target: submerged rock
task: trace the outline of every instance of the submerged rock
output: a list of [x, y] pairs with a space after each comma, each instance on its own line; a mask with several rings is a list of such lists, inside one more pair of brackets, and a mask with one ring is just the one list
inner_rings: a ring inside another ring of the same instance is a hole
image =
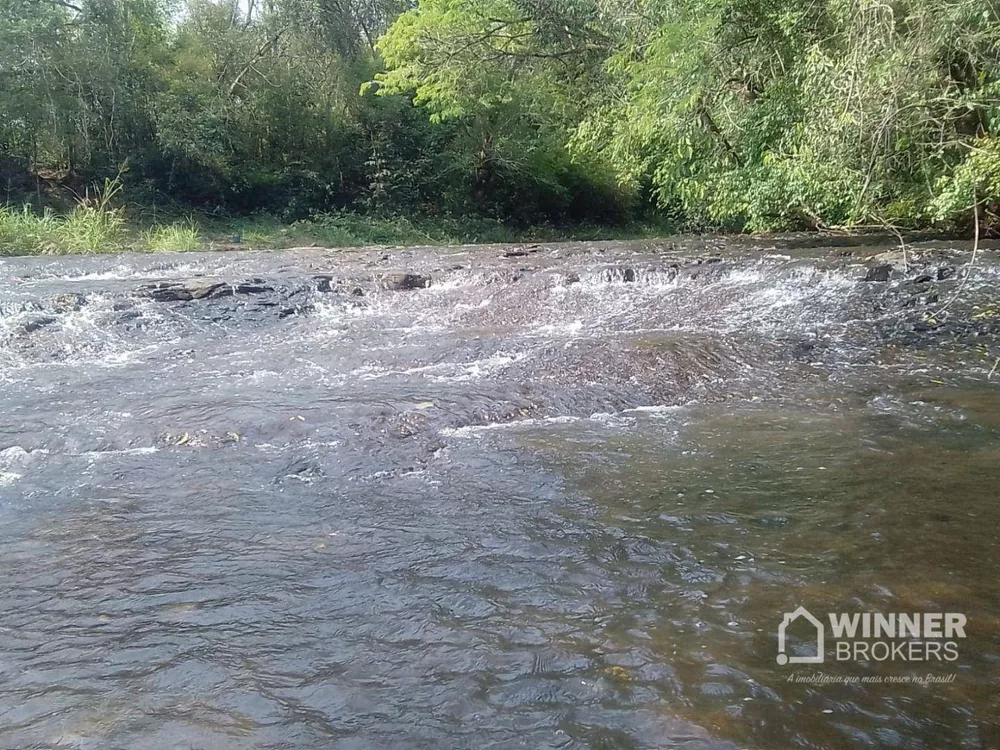
[[192, 279], [183, 281], [168, 281], [140, 288], [140, 293], [160, 302], [170, 302], [189, 301], [197, 299], [209, 299], [232, 295], [232, 287], [227, 283], [202, 279]]
[[956, 272], [955, 266], [945, 266], [938, 269], [937, 274], [937, 279], [940, 281], [946, 280], [952, 277]]
[[414, 273], [393, 273], [385, 275], [381, 279], [381, 286], [385, 289], [392, 291], [406, 291], [425, 288], [429, 287], [431, 283], [431, 278], [425, 275]]
[[536, 244], [527, 246], [509, 249], [503, 252], [503, 257], [508, 258], [524, 257], [530, 254], [537, 253], [542, 247]]
[[219, 299], [236, 295], [256, 295], [274, 291], [272, 287], [259, 278], [254, 278], [243, 282], [233, 283], [209, 279], [195, 278], [186, 280], [166, 281], [138, 288], [138, 293], [160, 302], [177, 302], [197, 300]]
[[320, 275], [314, 275], [313, 278], [316, 283], [316, 291], [320, 293], [329, 293], [333, 291], [333, 276], [322, 274]]
[[40, 314], [32, 316], [21, 324], [21, 330], [25, 333], [31, 333], [51, 324], [57, 322], [57, 318], [51, 315]]
[[889, 264], [882, 264], [869, 269], [863, 281], [868, 282], [888, 282], [892, 273], [893, 267]]
[[234, 286], [233, 290], [235, 294], [246, 295], [252, 295], [268, 293], [274, 291], [273, 287], [265, 283], [262, 279], [255, 278], [238, 284]]
[[293, 479], [301, 481], [310, 482], [315, 479], [325, 476], [325, 472], [319, 462], [312, 458], [300, 458], [292, 461], [282, 469], [276, 477], [272, 480], [271, 484], [279, 484], [289, 479]]

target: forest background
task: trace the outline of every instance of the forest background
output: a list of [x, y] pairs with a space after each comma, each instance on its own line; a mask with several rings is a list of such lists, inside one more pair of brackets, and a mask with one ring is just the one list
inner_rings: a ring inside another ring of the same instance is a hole
[[454, 241], [686, 231], [765, 231], [874, 228], [968, 231], [975, 208], [986, 232], [997, 226], [1000, 192], [1000, 17], [996, 3], [978, 0], [421, 0], [0, 0], [0, 205], [0, 253], [105, 250], [129, 245], [149, 249], [194, 249], [219, 236], [260, 244]]

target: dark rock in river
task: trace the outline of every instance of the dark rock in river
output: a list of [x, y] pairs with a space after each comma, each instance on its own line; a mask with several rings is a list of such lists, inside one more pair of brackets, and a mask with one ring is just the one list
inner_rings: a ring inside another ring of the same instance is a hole
[[24, 333], [30, 333], [38, 330], [57, 321], [56, 317], [49, 315], [35, 315], [30, 318], [21, 324], [21, 328]]
[[518, 248], [513, 248], [503, 252], [503, 257], [510, 258], [523, 257], [533, 253], [537, 253], [541, 246], [536, 244]]
[[274, 291], [274, 289], [259, 278], [254, 278], [236, 285], [235, 284], [234, 291], [236, 294], [249, 295], [261, 294]]
[[322, 467], [316, 459], [308, 458], [295, 459], [290, 463], [272, 480], [271, 484], [279, 484], [288, 479], [294, 479], [302, 481], [310, 481], [324, 476], [324, 472]]
[[817, 346], [816, 342], [811, 340], [803, 340], [792, 344], [790, 355], [796, 359], [809, 359], [813, 357]]
[[405, 291], [426, 288], [430, 286], [431, 280], [430, 276], [412, 273], [393, 273], [382, 276], [381, 283], [382, 287], [388, 290], [395, 291]]
[[956, 271], [955, 267], [951, 266], [946, 266], [941, 268], [937, 272], [937, 279], [940, 281], [946, 280], [954, 275]]
[[208, 279], [195, 278], [186, 280], [166, 281], [139, 288], [139, 293], [160, 302], [177, 302], [197, 300], [218, 299], [235, 295], [253, 295], [272, 292], [273, 288], [260, 279], [256, 278], [235, 284]]
[[867, 282], [887, 282], [891, 276], [892, 270], [892, 266], [888, 264], [884, 264], [870, 268], [863, 280]]
[[208, 299], [231, 295], [232, 287], [227, 283], [200, 279], [191, 279], [193, 280], [161, 282], [157, 284], [141, 288], [139, 292], [159, 302], [170, 302], [189, 301], [195, 299]]

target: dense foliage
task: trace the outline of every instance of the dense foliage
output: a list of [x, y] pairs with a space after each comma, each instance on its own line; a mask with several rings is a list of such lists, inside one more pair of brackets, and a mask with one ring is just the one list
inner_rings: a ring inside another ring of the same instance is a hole
[[614, 221], [649, 210], [670, 214], [690, 226], [759, 230], [806, 227], [965, 225], [976, 201], [984, 217], [995, 223], [1000, 196], [1000, 18], [996, 4], [982, 0], [431, 0], [47, 0], [0, 0], [0, 173], [8, 202], [59, 183], [77, 191], [126, 167], [126, 192], [135, 200], [237, 212], [268, 211], [291, 219], [342, 207], [384, 214], [481, 214], [513, 222]]

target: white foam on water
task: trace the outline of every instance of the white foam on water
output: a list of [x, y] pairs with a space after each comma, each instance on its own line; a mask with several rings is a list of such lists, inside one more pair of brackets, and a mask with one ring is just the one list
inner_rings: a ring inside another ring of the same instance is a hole
[[476, 438], [487, 432], [519, 429], [544, 426], [580, 423], [588, 422], [607, 427], [626, 428], [634, 426], [638, 420], [628, 414], [640, 414], [653, 417], [662, 417], [674, 415], [688, 407], [694, 402], [684, 404], [674, 405], [648, 405], [629, 408], [618, 412], [596, 412], [587, 417], [582, 417], [567, 415], [544, 417], [534, 417], [505, 422], [500, 422], [441, 429], [441, 434], [446, 437], [469, 438]]
[[368, 474], [360, 476], [351, 476], [347, 477], [347, 481], [351, 481], [363, 483], [375, 482], [386, 479], [397, 479], [414, 478], [422, 480], [426, 480], [429, 472], [425, 469], [390, 469], [388, 470], [381, 470]]
[[893, 416], [912, 424], [930, 424], [944, 420], [956, 422], [966, 421], [967, 416], [962, 409], [944, 405], [934, 404], [919, 400], [906, 400], [892, 394], [883, 394], [872, 398], [866, 403], [867, 407], [881, 414]]
[[477, 303], [468, 303], [460, 302], [455, 304], [453, 310], [456, 312], [463, 312], [486, 308], [492, 303], [492, 297], [485, 297]]
[[688, 404], [680, 405], [654, 405], [634, 407], [623, 411], [657, 415], [669, 415], [674, 414], [686, 408]]
[[382, 370], [369, 365], [354, 370], [351, 374], [362, 380], [372, 380], [394, 376], [422, 375], [439, 382], [460, 382], [474, 380], [501, 370], [510, 365], [527, 359], [530, 355], [525, 352], [512, 353], [499, 353], [480, 359], [458, 363], [447, 362], [418, 366], [401, 370]]
[[80, 282], [110, 280], [136, 280], [187, 277], [198, 275], [203, 273], [207, 270], [203, 264], [191, 263], [181, 263], [177, 265], [157, 268], [134, 268], [124, 262], [106, 270], [74, 273], [63, 273], [41, 272], [21, 280], [29, 284], [35, 281], [50, 281], [55, 280], [69, 282]]
[[14, 445], [0, 451], [0, 465], [4, 468], [11, 468], [15, 466], [22, 466], [36, 457], [48, 455], [49, 451], [45, 449], [35, 449], [28, 451], [19, 445]]
[[580, 318], [563, 323], [555, 324], [547, 324], [536, 327], [526, 331], [524, 335], [529, 336], [574, 336], [580, 333], [584, 327], [584, 323]]
[[261, 452], [274, 454], [279, 453], [288, 448], [290, 444], [288, 442], [283, 446], [279, 446], [265, 442], [256, 444], [253, 447]]
[[525, 351], [511, 354], [498, 353], [488, 357], [455, 365], [445, 364], [445, 368], [451, 367], [457, 370], [451, 374], [443, 375], [430, 375], [431, 379], [443, 382], [460, 382], [478, 379], [504, 369], [509, 366], [527, 359], [529, 355]]
[[351, 317], [358, 317], [365, 308], [353, 306], [346, 302], [338, 300], [334, 301], [327, 299], [323, 299], [315, 302], [312, 310], [312, 316], [315, 321], [323, 323], [332, 321], [337, 322], [342, 321]]
[[582, 417], [568, 416], [556, 416], [541, 418], [530, 418], [507, 422], [500, 422], [477, 425], [471, 425], [454, 428], [443, 428], [440, 432], [443, 436], [461, 438], [476, 438], [487, 432], [503, 430], [514, 430], [534, 426], [560, 424], [568, 424], [583, 421]]
[[0, 486], [9, 486], [23, 478], [25, 469], [37, 460], [49, 454], [48, 450], [42, 449], [26, 450], [20, 446], [14, 445], [0, 451]]
[[159, 448], [152, 446], [144, 446], [135, 448], [86, 451], [80, 453], [68, 454], [74, 456], [92, 458], [103, 458], [109, 456], [149, 455], [159, 452]]
[[389, 327], [382, 329], [388, 332], [399, 333], [408, 336], [415, 336], [433, 334], [438, 334], [442, 332], [452, 330], [449, 326], [441, 324], [432, 324], [421, 321], [417, 321], [413, 325], [398, 327]]
[[625, 416], [625, 412], [618, 413], [610, 412], [595, 412], [589, 417], [589, 421], [597, 423], [605, 426], [616, 427], [629, 427], [634, 425], [636, 421], [634, 417]]
[[693, 313], [694, 328], [711, 330], [723, 333], [733, 333], [750, 328], [763, 332], [785, 331], [791, 325], [798, 325], [802, 317], [807, 316], [815, 324], [835, 322], [847, 306], [846, 301], [849, 296], [859, 292], [856, 280], [841, 273], [825, 271], [810, 265], [782, 269], [760, 262], [754, 267], [733, 269], [724, 276], [705, 285], [698, 292], [699, 298], [708, 302], [721, 299], [723, 305], [715, 309], [707, 321], [697, 312]]
[[[608, 286], [636, 288], [650, 287], [661, 291], [666, 288], [676, 288], [679, 284], [679, 273], [675, 270], [649, 269], [625, 267], [603, 267], [589, 270], [582, 275], [579, 282], [573, 284], [568, 288], [579, 287], [587, 288]], [[554, 288], [567, 288], [562, 285]]]
[[0, 471], [0, 486], [10, 486], [23, 477], [23, 475], [18, 473], [5, 471]]
[[461, 271], [452, 272], [448, 277], [440, 281], [436, 279], [425, 290], [433, 294], [437, 294], [446, 293], [457, 290], [463, 290], [475, 286], [481, 286], [486, 282], [487, 278], [484, 274], [475, 272]]
[[[403, 337], [415, 337], [438, 334], [451, 329], [440, 321], [442, 312], [436, 309], [420, 309], [414, 310], [403, 307], [397, 301], [374, 295], [367, 298], [364, 304], [352, 304], [346, 301], [329, 301], [323, 300], [316, 302], [309, 318], [309, 335], [314, 338], [342, 335], [356, 325], [372, 326], [374, 319], [384, 319], [374, 321], [374, 325], [385, 331], [399, 334]], [[481, 302], [478, 307], [484, 306]]]
[[[28, 311], [0, 318], [0, 377], [6, 377], [9, 372], [32, 367], [75, 367], [81, 365], [115, 368], [123, 366], [169, 342], [165, 340], [150, 341], [146, 332], [157, 331], [159, 324], [170, 322], [160, 307], [150, 300], [132, 300], [133, 306], [125, 310], [114, 309], [122, 298], [100, 294], [89, 297], [86, 304], [77, 309], [54, 313]], [[24, 329], [37, 316], [54, 319], [30, 331]], [[135, 320], [122, 321], [121, 314], [139, 315]]]

